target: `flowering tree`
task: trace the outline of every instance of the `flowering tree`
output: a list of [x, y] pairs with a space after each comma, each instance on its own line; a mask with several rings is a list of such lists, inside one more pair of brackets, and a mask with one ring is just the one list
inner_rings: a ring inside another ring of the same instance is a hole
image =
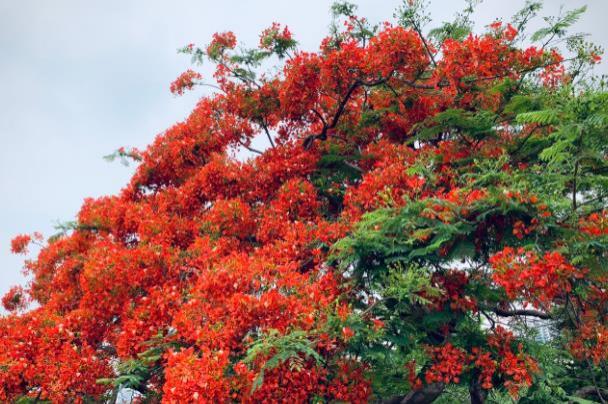
[[[532, 1], [509, 22], [494, 22], [481, 34], [471, 34], [474, 2], [453, 21], [425, 33], [428, 20], [420, 1], [408, 1], [397, 11], [397, 22], [372, 27], [348, 2], [333, 5], [334, 25], [317, 52], [301, 52], [288, 29], [276, 23], [262, 33], [258, 48], [236, 51], [236, 37], [230, 32], [216, 34], [207, 48], [189, 45], [180, 50], [198, 64], [207, 59], [216, 65], [214, 95], [203, 97], [187, 119], [166, 130], [144, 151], [121, 149], [110, 157], [137, 160], [137, 172], [119, 195], [86, 200], [75, 221], [44, 242], [39, 234], [17, 236], [11, 245], [14, 253], [26, 253], [30, 242], [44, 243], [36, 258], [24, 264], [32, 282], [25, 288], [15, 287], [1, 300], [9, 314], [0, 318], [0, 401], [115, 402], [126, 390], [144, 402], [365, 402], [406, 403], [486, 401], [556, 402], [586, 398], [603, 402], [608, 395], [608, 209], [608, 96], [601, 81], [585, 78], [590, 66], [599, 61], [598, 49], [566, 31], [583, 9], [545, 20], [548, 25], [528, 38], [535, 44], [523, 47], [525, 27], [541, 7]], [[200, 74], [189, 69], [170, 86], [177, 95], [206, 83]], [[561, 56], [552, 44], [565, 39], [571, 56]], [[281, 64], [277, 74], [261, 71], [269, 59]], [[538, 339], [537, 327], [549, 332], [550, 338]], [[266, 141], [267, 146], [254, 148], [252, 140]]]

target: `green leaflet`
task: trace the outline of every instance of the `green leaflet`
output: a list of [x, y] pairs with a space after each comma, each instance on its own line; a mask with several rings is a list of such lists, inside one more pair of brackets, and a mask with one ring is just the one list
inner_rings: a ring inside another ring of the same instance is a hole
[[252, 365], [259, 356], [269, 357], [264, 363], [254, 381], [252, 388], [252, 392], [258, 389], [263, 383], [265, 372], [276, 368], [287, 362], [293, 370], [301, 369], [304, 364], [304, 360], [311, 358], [317, 363], [322, 363], [323, 359], [314, 348], [314, 341], [311, 341], [307, 333], [303, 331], [296, 330], [284, 335], [280, 334], [278, 330], [270, 329], [267, 333], [254, 341], [250, 346], [243, 361], [245, 364]]

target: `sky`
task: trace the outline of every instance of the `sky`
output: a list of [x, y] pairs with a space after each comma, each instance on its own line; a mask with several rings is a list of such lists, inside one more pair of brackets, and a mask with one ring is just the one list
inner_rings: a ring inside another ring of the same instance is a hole
[[[257, 46], [259, 33], [274, 21], [289, 25], [302, 50], [315, 50], [328, 31], [331, 0], [288, 1], [284, 0], [103, 0], [93, 1], [71, 0], [0, 0], [0, 297], [13, 285], [27, 282], [21, 272], [24, 257], [10, 254], [10, 240], [17, 234], [40, 231], [47, 237], [57, 232], [54, 227], [57, 223], [73, 220], [84, 198], [117, 193], [129, 180], [134, 168], [104, 161], [103, 157], [122, 146], [143, 148], [165, 129], [187, 117], [198, 99], [209, 91], [202, 87], [182, 97], [174, 97], [169, 91], [169, 83], [191, 66], [188, 57], [176, 54], [176, 49], [192, 42], [201, 45], [207, 44], [213, 33], [231, 30], [245, 46]], [[604, 0], [546, 0], [542, 15], [555, 15], [563, 3], [568, 9], [587, 4], [588, 10], [573, 30], [589, 33], [591, 40], [608, 49], [608, 2]], [[507, 19], [524, 4], [524, 0], [486, 0], [475, 10], [474, 19], [480, 28], [498, 18]], [[392, 20], [394, 10], [401, 4], [401, 0], [358, 0], [359, 14], [374, 22]], [[432, 0], [429, 10], [435, 23], [449, 20], [465, 3], [459, 0]], [[198, 69], [208, 78], [212, 74], [208, 65]], [[607, 62], [598, 67], [601, 73], [608, 73]]]

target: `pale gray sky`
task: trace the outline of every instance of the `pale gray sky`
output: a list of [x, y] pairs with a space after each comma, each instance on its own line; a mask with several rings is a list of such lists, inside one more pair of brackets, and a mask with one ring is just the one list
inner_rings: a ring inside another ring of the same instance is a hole
[[[176, 54], [176, 49], [191, 42], [206, 44], [214, 32], [232, 30], [245, 45], [256, 46], [259, 32], [275, 21], [288, 25], [304, 49], [314, 50], [327, 31], [331, 0], [288, 1], [284, 0], [173, 0], [103, 0], [93, 1], [71, 0], [0, 0], [0, 245], [0, 297], [14, 284], [25, 282], [20, 273], [23, 257], [10, 255], [10, 239], [17, 234], [40, 231], [46, 236], [53, 234], [56, 221], [72, 220], [85, 197], [116, 193], [128, 180], [134, 168], [104, 161], [101, 157], [122, 146], [145, 147], [157, 134], [185, 117], [205, 90], [200, 89], [179, 99], [168, 92], [169, 83], [190, 65], [187, 57]], [[562, 3], [570, 9], [587, 3], [589, 10], [574, 30], [591, 33], [591, 39], [608, 49], [608, 2], [604, 0], [546, 0], [545, 14], [555, 14]], [[497, 17], [507, 19], [524, 4], [524, 0], [485, 0], [474, 15], [480, 26], [489, 23]], [[359, 13], [374, 22], [389, 20], [401, 0], [359, 0]], [[436, 22], [447, 20], [464, 4], [461, 0], [433, 0], [430, 10]], [[201, 71], [210, 76], [208, 66]], [[608, 71], [604, 62], [600, 71]]]

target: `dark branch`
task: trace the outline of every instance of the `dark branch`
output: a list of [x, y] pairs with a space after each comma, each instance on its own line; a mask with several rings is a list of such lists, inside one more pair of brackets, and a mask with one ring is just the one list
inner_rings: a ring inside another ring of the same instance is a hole
[[312, 109], [312, 112], [320, 119], [324, 126], [327, 126], [327, 123], [322, 114], [315, 109]]
[[437, 67], [437, 64], [434, 55], [431, 50], [426, 39], [423, 34], [421, 28], [418, 24], [417, 22], [412, 21], [412, 26], [418, 35], [422, 42], [425, 49], [425, 51], [429, 57], [430, 60], [434, 67]]
[[482, 388], [479, 379], [479, 371], [475, 371], [474, 377], [472, 377], [469, 384], [470, 402], [472, 404], [484, 404], [487, 397], [488, 391]]
[[608, 390], [596, 387], [597, 386], [586, 386], [576, 390], [573, 394], [573, 396], [578, 397], [585, 398], [591, 396], [597, 396], [598, 394], [598, 389], [600, 394], [604, 395], [608, 395]]
[[381, 404], [426, 404], [431, 403], [437, 399], [441, 395], [445, 388], [445, 383], [433, 383], [425, 386], [418, 390], [414, 390], [410, 391], [407, 395], [403, 396], [394, 397], [390, 399], [382, 401]]
[[358, 79], [353, 82], [348, 89], [345, 95], [340, 102], [331, 122], [328, 124], [317, 111], [313, 109], [313, 112], [319, 116], [323, 123], [323, 128], [321, 133], [309, 136], [305, 139], [303, 144], [305, 149], [310, 149], [315, 139], [326, 140], [328, 131], [336, 127], [351, 97], [355, 90], [362, 86], [371, 87], [385, 83], [388, 78], [382, 78], [374, 81], [365, 81]]
[[264, 153], [261, 151], [246, 145], [246, 144], [240, 141], [239, 140], [239, 144], [251, 152], [262, 155]]
[[529, 309], [523, 309], [507, 310], [499, 308], [495, 308], [491, 310], [499, 316], [504, 317], [523, 316], [536, 317], [542, 319], [552, 319], [553, 317], [548, 313], [537, 310]]
[[363, 173], [363, 169], [353, 164], [346, 161], [343, 161], [343, 164], [352, 169], [360, 173]]
[[261, 124], [261, 125], [269, 141], [272, 148], [276, 147], [275, 146], [275, 144], [269, 131], [268, 127], [265, 122], [263, 118]]

